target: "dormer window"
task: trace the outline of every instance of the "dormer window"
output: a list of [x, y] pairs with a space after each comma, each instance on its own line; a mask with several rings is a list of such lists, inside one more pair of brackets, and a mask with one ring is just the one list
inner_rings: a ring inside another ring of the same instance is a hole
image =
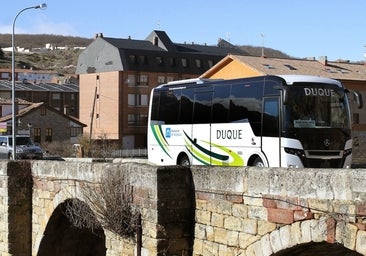
[[213, 60], [208, 60], [208, 65], [210, 69], [214, 64]]
[[197, 59], [195, 60], [197, 68], [201, 68], [202, 66], [202, 61], [199, 59]]
[[140, 57], [139, 55], [139, 63], [142, 64], [147, 64], [148, 63], [147, 58], [145, 55], [141, 55]]
[[131, 64], [137, 64], [137, 60], [135, 55], [129, 55], [129, 59]]
[[170, 58], [169, 61], [169, 63], [171, 67], [175, 67], [176, 66], [176, 62], [175, 58]]
[[159, 65], [163, 65], [163, 57], [159, 56], [157, 57], [156, 58], [156, 63]]
[[284, 66], [291, 70], [298, 70], [296, 68], [289, 64], [284, 64]]
[[274, 67], [269, 64], [264, 64], [262, 65], [268, 69], [276, 69]]

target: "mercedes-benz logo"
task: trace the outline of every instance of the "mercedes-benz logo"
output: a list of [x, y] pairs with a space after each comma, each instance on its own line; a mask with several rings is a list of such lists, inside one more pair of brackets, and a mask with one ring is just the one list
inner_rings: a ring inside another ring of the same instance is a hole
[[325, 138], [323, 142], [325, 147], [329, 147], [331, 142], [330, 139], [326, 138], [326, 140]]

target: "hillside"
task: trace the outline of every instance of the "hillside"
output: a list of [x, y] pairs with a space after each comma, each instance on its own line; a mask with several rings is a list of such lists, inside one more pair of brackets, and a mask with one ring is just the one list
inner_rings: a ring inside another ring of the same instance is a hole
[[[64, 46], [75, 47], [73, 46], [86, 47], [91, 43], [93, 39], [84, 38], [80, 37], [64, 36], [59, 35], [41, 34], [32, 35], [30, 34], [17, 34], [15, 37], [15, 45], [20, 47], [29, 49], [32, 48], [38, 48], [45, 47], [46, 43], [51, 43], [56, 46]], [[0, 48], [11, 47], [11, 34], [0, 34]]]
[[[74, 74], [78, 59], [81, 50], [74, 49], [70, 50], [55, 50], [46, 52], [32, 53], [16, 53], [16, 68], [32, 68], [36, 70], [50, 70], [55, 71], [61, 74]], [[39, 34], [41, 35], [17, 34], [15, 40], [15, 45], [27, 49], [38, 48], [42, 48], [49, 43], [55, 46], [62, 47], [68, 46], [69, 47], [86, 47], [94, 40], [92, 39], [77, 37], [55, 35]], [[280, 51], [269, 48], [263, 48], [266, 57], [290, 58], [288, 55]], [[261, 56], [262, 52], [262, 48], [253, 46], [238, 46], [253, 56]], [[11, 34], [0, 34], [0, 48], [11, 47]], [[0, 68], [11, 68], [11, 52], [4, 52], [4, 59], [0, 59]]]

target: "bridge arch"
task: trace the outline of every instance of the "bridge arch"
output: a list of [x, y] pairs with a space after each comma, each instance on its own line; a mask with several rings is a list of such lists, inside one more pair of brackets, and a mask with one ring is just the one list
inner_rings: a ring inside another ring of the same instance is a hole
[[78, 228], [74, 226], [65, 214], [67, 206], [77, 203], [84, 203], [77, 199], [68, 199], [56, 207], [47, 224], [37, 254], [39, 256], [56, 255], [78, 255], [82, 256], [95, 255], [106, 255], [105, 236], [102, 228], [91, 231], [85, 228]]
[[[72, 181], [67, 181], [67, 183], [56, 183], [54, 180], [52, 186], [50, 181], [38, 179], [35, 182], [33, 193], [33, 219], [32, 230], [33, 236], [32, 251], [32, 255], [50, 255], [50, 251], [54, 252], [51, 255], [58, 255], [59, 252], [55, 252], [50, 249], [50, 244], [56, 243], [58, 245], [52, 247], [62, 248], [66, 243], [71, 244], [71, 242], [67, 242], [66, 237], [64, 241], [62, 235], [69, 237], [69, 240], [79, 236], [84, 236], [87, 238], [82, 242], [85, 244], [95, 244], [99, 248], [94, 251], [101, 251], [100, 255], [106, 255], [104, 230], [97, 230], [97, 237], [89, 231], [85, 230], [77, 230], [77, 228], [72, 226], [70, 222], [64, 214], [65, 205], [73, 202], [74, 201], [83, 202], [78, 198], [82, 198], [79, 188], [78, 182]], [[69, 255], [88, 255], [86, 254], [76, 254], [72, 253]], [[94, 241], [89, 243], [84, 241]], [[44, 191], [46, 187], [48, 190]]]
[[[300, 256], [317, 255], [322, 255], [325, 253], [330, 256], [337, 256], [341, 255], [358, 256], [364, 255], [362, 251], [358, 249], [358, 244], [363, 243], [365, 234], [357, 235], [358, 229], [353, 224], [342, 222], [337, 223], [336, 220], [330, 217], [329, 218], [321, 217], [322, 218], [301, 221], [286, 225], [265, 235], [259, 240], [249, 246], [246, 251], [251, 255], [275, 256], [296, 255]], [[348, 240], [342, 239], [338, 241], [335, 239], [343, 237], [345, 232], [354, 232], [354, 236], [360, 240], [350, 244]]]
[[337, 243], [333, 244], [332, 244], [325, 242], [320, 242], [316, 243], [314, 242], [310, 242], [310, 243], [298, 245], [294, 247], [283, 250], [271, 255], [272, 256], [283, 256], [292, 255], [301, 256], [318, 255], [339, 256], [345, 256], [343, 255], [352, 256], [360, 256], [364, 255], [344, 247], [343, 245]]

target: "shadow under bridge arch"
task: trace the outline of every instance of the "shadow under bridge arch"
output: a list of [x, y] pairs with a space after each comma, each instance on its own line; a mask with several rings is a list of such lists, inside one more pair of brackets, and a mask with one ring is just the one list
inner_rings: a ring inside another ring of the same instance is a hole
[[[47, 224], [38, 252], [37, 256], [46, 256], [50, 255], [57, 256], [65, 255], [76, 256], [90, 256], [88, 255], [102, 256], [106, 256], [105, 237], [103, 229], [99, 227], [95, 228], [86, 228], [85, 223], [81, 223], [79, 218], [73, 218], [76, 214], [80, 214], [80, 208], [87, 212], [91, 212], [90, 208], [83, 202], [77, 199], [68, 199], [59, 205], [54, 211]], [[96, 219], [89, 220], [87, 220], [97, 224]]]

